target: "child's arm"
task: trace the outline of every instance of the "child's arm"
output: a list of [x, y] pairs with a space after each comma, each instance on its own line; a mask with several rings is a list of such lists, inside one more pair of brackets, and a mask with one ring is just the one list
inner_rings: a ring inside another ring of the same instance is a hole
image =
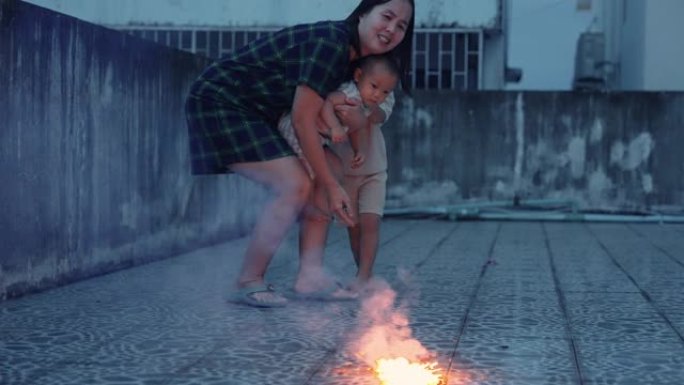
[[[359, 168], [365, 161], [365, 155], [368, 150], [368, 143], [370, 136], [370, 130], [377, 129], [376, 126], [385, 122], [391, 113], [395, 102], [393, 91], [383, 102], [376, 106], [371, 107], [370, 113], [368, 117], [367, 129], [357, 131], [353, 134], [350, 133], [350, 142], [354, 151], [354, 156], [351, 163], [351, 168]], [[352, 135], [357, 135], [357, 138], [356, 138]], [[356, 140], [356, 145], [354, 144]]]
[[368, 120], [366, 115], [364, 112], [361, 101], [356, 98], [346, 97], [345, 102], [335, 106], [335, 111], [337, 116], [343, 125], [348, 127], [349, 133], [363, 128], [367, 126]]
[[361, 166], [365, 161], [365, 155], [368, 149], [369, 135], [369, 129], [373, 126], [369, 126], [365, 129], [355, 130], [348, 133], [349, 137], [350, 145], [353, 151], [353, 157], [350, 163], [351, 168], [355, 169]]
[[395, 100], [394, 92], [391, 92], [385, 99], [385, 100], [378, 105], [373, 111], [373, 118], [375, 124], [381, 124], [385, 123], [391, 114], [394, 108]]
[[383, 109], [376, 105], [376, 106], [371, 107], [371, 112], [368, 118], [369, 123], [372, 125], [384, 123], [387, 117]]
[[345, 130], [335, 113], [335, 106], [339, 104], [344, 104], [346, 100], [346, 96], [340, 91], [331, 92], [326, 98], [321, 113], [321, 117], [325, 125], [329, 130], [329, 134], [332, 141], [336, 143], [343, 142], [347, 137]]

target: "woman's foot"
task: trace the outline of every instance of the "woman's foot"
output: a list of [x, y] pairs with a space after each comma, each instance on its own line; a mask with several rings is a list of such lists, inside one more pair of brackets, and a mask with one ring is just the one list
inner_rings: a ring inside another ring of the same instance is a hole
[[288, 301], [286, 298], [276, 291], [272, 285], [268, 285], [261, 281], [252, 281], [245, 284], [239, 284], [237, 290], [231, 293], [230, 300], [231, 302], [243, 304], [255, 307], [263, 307], [267, 308], [274, 307], [282, 307], [286, 305]]
[[294, 290], [296, 297], [304, 299], [329, 300], [348, 300], [357, 298], [357, 294], [345, 288], [336, 280], [323, 272], [310, 272], [305, 274], [300, 274], [294, 286]]

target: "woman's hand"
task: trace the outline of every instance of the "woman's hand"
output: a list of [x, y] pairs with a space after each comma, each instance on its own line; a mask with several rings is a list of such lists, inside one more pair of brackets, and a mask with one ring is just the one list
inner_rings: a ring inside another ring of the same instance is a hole
[[355, 215], [350, 211], [351, 203], [346, 191], [337, 183], [326, 186], [328, 197], [329, 208], [343, 223], [349, 227], [353, 227], [356, 223]]

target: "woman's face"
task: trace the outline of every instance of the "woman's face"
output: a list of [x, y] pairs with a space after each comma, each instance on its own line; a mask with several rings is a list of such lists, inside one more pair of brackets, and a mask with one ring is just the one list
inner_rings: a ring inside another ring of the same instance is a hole
[[359, 36], [361, 51], [361, 56], [365, 56], [375, 54], [382, 54], [390, 51], [396, 47], [403, 39], [406, 33], [413, 12], [413, 8], [408, 0], [392, 0], [383, 4], [377, 5], [366, 14], [362, 15], [359, 20]]

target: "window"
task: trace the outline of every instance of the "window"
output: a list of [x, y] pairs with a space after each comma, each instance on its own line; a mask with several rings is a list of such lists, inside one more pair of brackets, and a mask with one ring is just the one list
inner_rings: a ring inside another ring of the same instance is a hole
[[[416, 29], [413, 44], [412, 72], [409, 78], [413, 89], [440, 89], [475, 90], [480, 88], [483, 52], [483, 33], [479, 30], [440, 28], [432, 29]], [[169, 46], [213, 58], [225, 55], [257, 38], [273, 33], [277, 28], [205, 29], [193, 29], [171, 30], [152, 27], [138, 27], [134, 29], [122, 29], [131, 34]]]

